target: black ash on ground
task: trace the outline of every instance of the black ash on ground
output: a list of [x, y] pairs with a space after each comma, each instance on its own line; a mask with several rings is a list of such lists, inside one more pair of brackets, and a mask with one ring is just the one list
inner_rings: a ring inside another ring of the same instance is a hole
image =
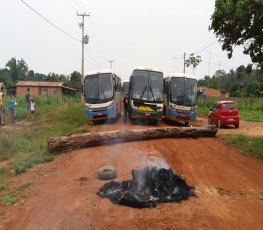
[[170, 169], [161, 168], [155, 167], [147, 167], [142, 170], [132, 170], [132, 179], [127, 181], [119, 182], [112, 181], [102, 186], [97, 194], [101, 197], [110, 199], [114, 204], [124, 205], [137, 208], [143, 208], [156, 207], [158, 202], [179, 202], [183, 200], [187, 200], [191, 196], [195, 196], [194, 187], [188, 185], [183, 179]]

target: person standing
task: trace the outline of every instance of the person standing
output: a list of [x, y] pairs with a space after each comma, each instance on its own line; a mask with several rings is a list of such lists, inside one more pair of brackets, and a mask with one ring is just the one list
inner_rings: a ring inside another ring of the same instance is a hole
[[25, 95], [26, 106], [27, 112], [27, 118], [28, 120], [31, 116], [31, 108], [30, 93], [30, 88], [27, 88], [27, 91]]
[[35, 118], [34, 117], [35, 105], [35, 103], [33, 99], [32, 98], [31, 101], [31, 119]]
[[10, 112], [10, 118], [11, 124], [14, 124], [15, 108], [15, 100], [13, 95], [11, 93], [10, 98], [8, 105], [8, 108]]
[[123, 121], [126, 126], [127, 122], [128, 110], [128, 93], [126, 93], [123, 99], [123, 109], [124, 107]]
[[4, 124], [4, 102], [3, 98], [4, 94], [3, 92], [4, 88], [2, 86], [0, 93], [0, 125], [3, 124]]

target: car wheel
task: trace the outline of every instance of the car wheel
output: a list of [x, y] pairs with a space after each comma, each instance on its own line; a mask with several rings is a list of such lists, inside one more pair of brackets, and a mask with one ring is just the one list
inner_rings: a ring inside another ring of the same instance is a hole
[[117, 172], [115, 168], [111, 166], [106, 166], [99, 168], [99, 170], [97, 172], [97, 178], [101, 180], [111, 180], [115, 178], [116, 178], [117, 174]]
[[235, 128], [239, 128], [239, 124], [237, 124], [236, 123]]

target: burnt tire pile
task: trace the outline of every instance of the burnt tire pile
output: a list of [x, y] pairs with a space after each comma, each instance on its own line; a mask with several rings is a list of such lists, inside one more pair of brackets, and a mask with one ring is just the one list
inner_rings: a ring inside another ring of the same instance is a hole
[[191, 196], [195, 196], [194, 188], [190, 186], [179, 176], [170, 169], [168, 169], [153, 167], [151, 168], [147, 167], [142, 170], [132, 170], [132, 179], [127, 181], [119, 182], [112, 181], [102, 186], [97, 194], [101, 197], [110, 199], [112, 203], [120, 205], [124, 205], [136, 208], [145, 208], [156, 207], [159, 202], [179, 202], [183, 200], [187, 200]]

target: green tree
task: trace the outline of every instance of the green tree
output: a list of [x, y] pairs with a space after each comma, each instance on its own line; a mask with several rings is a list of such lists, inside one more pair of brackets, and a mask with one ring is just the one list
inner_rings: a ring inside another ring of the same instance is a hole
[[27, 74], [27, 80], [32, 81], [34, 81], [35, 80], [34, 76], [35, 74], [33, 70], [29, 70]]
[[68, 79], [66, 75], [62, 74], [56, 74], [53, 72], [54, 73], [49, 73], [47, 76], [47, 81], [56, 81], [67, 83], [68, 81]]
[[240, 97], [241, 96], [240, 85], [237, 83], [233, 85], [230, 90], [230, 96], [233, 97]]
[[5, 85], [6, 86], [8, 87], [13, 85], [12, 80], [10, 78], [9, 71], [6, 69], [0, 69], [0, 82], [3, 82]]
[[262, 67], [263, 67], [263, 48], [262, 50], [263, 42], [263, 31], [262, 27], [263, 23], [263, 0], [215, 0], [215, 8], [214, 12], [211, 17], [211, 24], [209, 27], [209, 31], [213, 30], [215, 34], [219, 39], [219, 41], [222, 45], [222, 49], [228, 51], [228, 57], [231, 58], [233, 53], [233, 49], [237, 46], [244, 46], [243, 54], [249, 54], [253, 63], [256, 63]]
[[70, 85], [70, 87], [80, 90], [81, 88], [81, 74], [79, 72], [75, 71], [72, 73], [71, 73], [69, 85]]
[[190, 54], [189, 58], [185, 60], [185, 63], [187, 67], [192, 66], [193, 68], [193, 76], [194, 74], [194, 70], [198, 65], [202, 61], [200, 56], [199, 55], [195, 57], [193, 53], [191, 54]]
[[20, 80], [26, 80], [27, 73], [28, 71], [28, 67], [26, 63], [23, 59], [19, 60], [15, 60], [17, 59], [13, 57], [7, 62], [6, 67], [9, 71], [10, 76], [13, 82], [14, 83], [15, 83]]
[[253, 64], [248, 64], [246, 68], [246, 73], [248, 74], [252, 73], [253, 68]]
[[255, 81], [253, 81], [253, 82], [249, 84], [245, 90], [245, 96], [250, 97], [256, 97], [260, 96], [261, 92], [261, 88], [259, 83]]

